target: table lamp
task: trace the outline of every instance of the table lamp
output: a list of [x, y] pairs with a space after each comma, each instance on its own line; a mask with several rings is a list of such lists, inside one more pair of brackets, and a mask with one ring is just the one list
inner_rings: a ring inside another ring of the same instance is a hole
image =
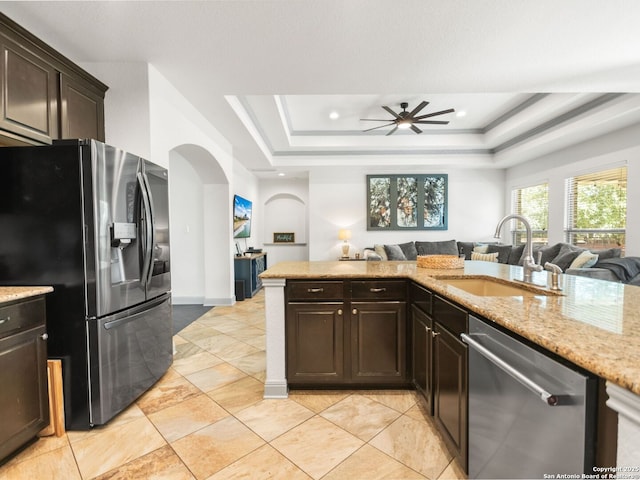
[[342, 246], [342, 258], [349, 258], [349, 245], [348, 241], [351, 237], [351, 231], [347, 229], [340, 229], [338, 235], [339, 239], [344, 241], [343, 245]]

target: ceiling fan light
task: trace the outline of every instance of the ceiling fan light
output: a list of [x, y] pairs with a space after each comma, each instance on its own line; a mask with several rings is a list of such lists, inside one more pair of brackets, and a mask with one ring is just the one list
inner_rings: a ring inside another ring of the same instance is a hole
[[411, 128], [412, 124], [413, 123], [406, 121], [408, 122], [399, 122], [397, 126], [400, 129], [407, 129]]

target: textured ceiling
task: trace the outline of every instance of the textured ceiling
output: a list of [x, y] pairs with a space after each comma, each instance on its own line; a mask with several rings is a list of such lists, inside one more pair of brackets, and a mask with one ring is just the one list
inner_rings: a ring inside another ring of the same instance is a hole
[[[594, 134], [596, 124], [602, 131], [638, 121], [634, 97], [601, 96], [607, 92], [640, 92], [640, 3], [636, 0], [447, 0], [258, 0], [143, 2], [0, 2], [1, 11], [78, 63], [143, 61], [153, 64], [233, 144], [235, 156], [251, 170], [263, 172], [281, 168], [300, 169], [308, 165], [330, 164], [337, 156], [343, 164], [370, 156], [381, 163], [404, 152], [407, 162], [443, 162], [455, 155], [457, 163], [502, 167], [531, 158], [532, 148], [517, 148], [526, 140], [535, 139], [539, 152]], [[367, 126], [359, 118], [381, 118], [383, 104], [399, 111], [399, 102], [416, 103], [423, 100], [432, 102], [426, 111], [452, 107], [468, 111], [465, 118], [451, 117], [448, 127], [385, 137], [386, 129], [360, 134]], [[562, 126], [563, 139], [548, 133], [549, 125]], [[333, 122], [327, 114], [336, 109], [341, 117]], [[249, 128], [241, 118], [249, 118], [255, 128]], [[269, 147], [266, 153], [257, 146], [261, 141]], [[257, 131], [262, 138], [256, 139], [249, 131]], [[564, 124], [570, 120], [574, 125], [572, 131]], [[593, 106], [588, 115], [584, 104]], [[524, 103], [518, 113], [512, 109]]]

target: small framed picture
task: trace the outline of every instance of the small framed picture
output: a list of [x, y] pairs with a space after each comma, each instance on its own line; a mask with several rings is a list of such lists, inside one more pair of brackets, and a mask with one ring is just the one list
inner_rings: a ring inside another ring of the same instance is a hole
[[274, 232], [273, 235], [273, 243], [295, 243], [295, 233], [291, 232]]

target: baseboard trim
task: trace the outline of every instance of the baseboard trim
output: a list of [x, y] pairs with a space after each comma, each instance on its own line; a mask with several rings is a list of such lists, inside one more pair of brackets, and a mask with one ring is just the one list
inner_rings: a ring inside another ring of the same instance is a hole
[[286, 380], [284, 381], [265, 381], [264, 398], [267, 399], [281, 399], [288, 398], [288, 388]]

